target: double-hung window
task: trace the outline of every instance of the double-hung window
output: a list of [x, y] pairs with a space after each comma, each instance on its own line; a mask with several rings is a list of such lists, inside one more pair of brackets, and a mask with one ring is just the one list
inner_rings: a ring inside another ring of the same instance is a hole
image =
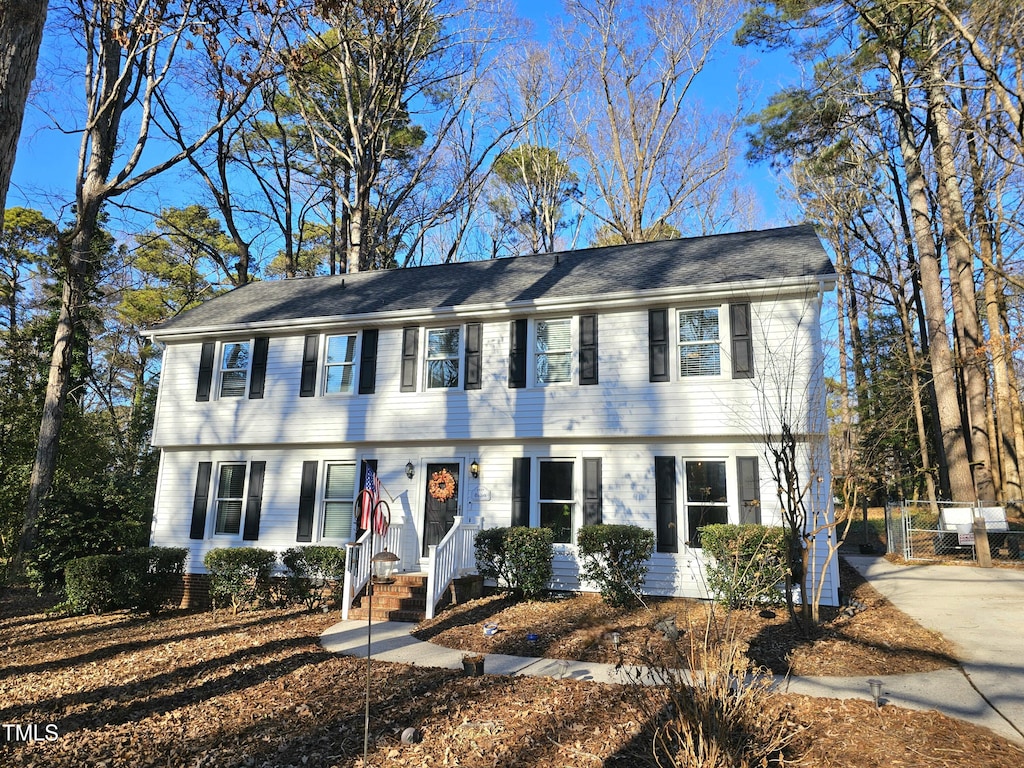
[[576, 502], [574, 496], [573, 461], [569, 459], [540, 459], [539, 464], [539, 526], [552, 529], [555, 543], [572, 543], [574, 511]]
[[688, 546], [700, 547], [700, 529], [705, 526], [715, 524], [726, 524], [728, 520], [728, 503], [726, 461], [722, 460], [685, 460], [685, 472]]
[[220, 397], [245, 397], [250, 363], [250, 344], [247, 340], [242, 342], [227, 342], [222, 345], [222, 351], [220, 369]]
[[535, 380], [538, 385], [557, 383], [570, 382], [572, 378], [572, 324], [570, 318], [562, 319], [540, 320], [536, 322], [535, 335]]
[[719, 308], [709, 308], [707, 309], [683, 310], [678, 311], [678, 334], [679, 374], [681, 378], [701, 376], [718, 376], [721, 371], [721, 362], [719, 328]]
[[245, 486], [246, 468], [246, 463], [226, 463], [220, 465], [216, 499], [215, 534], [237, 535], [240, 531]]
[[460, 327], [427, 329], [426, 358], [425, 362], [426, 374], [426, 389], [433, 389], [454, 388], [459, 386]]
[[349, 393], [355, 392], [356, 374], [356, 334], [351, 334], [327, 336], [326, 343], [324, 380], [324, 394]]
[[326, 474], [322, 523], [322, 536], [326, 539], [351, 539], [353, 531], [353, 507], [355, 491], [356, 464], [349, 462], [329, 462], [326, 466]]

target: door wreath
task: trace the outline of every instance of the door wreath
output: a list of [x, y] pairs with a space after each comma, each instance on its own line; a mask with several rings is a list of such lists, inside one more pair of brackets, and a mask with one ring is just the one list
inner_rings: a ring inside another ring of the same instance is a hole
[[432, 498], [440, 502], [445, 502], [451, 499], [455, 494], [455, 489], [456, 483], [454, 478], [447, 469], [442, 469], [432, 474], [428, 485], [428, 491]]

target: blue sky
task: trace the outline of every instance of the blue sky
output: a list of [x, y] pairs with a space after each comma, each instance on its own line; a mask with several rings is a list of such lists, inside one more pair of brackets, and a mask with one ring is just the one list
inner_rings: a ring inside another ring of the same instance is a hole
[[[71, 79], [63, 83], [45, 75], [49, 68], [42, 62], [33, 100], [28, 107], [10, 190], [8, 194], [8, 205], [38, 208], [51, 218], [67, 217], [73, 194], [74, 176], [79, 139], [77, 135], [60, 132], [46, 115], [43, 105], [64, 102], [80, 91], [80, 80]], [[754, 84], [752, 107], [762, 106], [771, 94], [793, 79], [794, 69], [785, 54], [763, 54], [757, 51], [740, 49], [730, 45], [702, 76], [698, 92], [706, 103], [730, 110], [735, 101], [737, 73], [743, 68], [745, 82]], [[748, 167], [743, 168], [747, 182], [756, 190], [763, 212], [763, 226], [770, 226], [788, 223], [777, 193], [778, 182], [766, 166]], [[516, 0], [515, 4], [520, 14], [532, 20], [539, 37], [546, 36], [549, 16], [560, 11], [560, 3], [541, 0]], [[43, 57], [52, 62], [61, 57], [60, 41], [49, 28], [44, 41]]]

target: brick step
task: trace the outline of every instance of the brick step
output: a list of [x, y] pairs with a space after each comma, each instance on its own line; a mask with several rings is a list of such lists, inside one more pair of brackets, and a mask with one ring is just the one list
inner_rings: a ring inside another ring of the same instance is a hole
[[[372, 603], [374, 609], [405, 610], [424, 611], [426, 606], [426, 596], [390, 595], [382, 595], [374, 592]], [[353, 603], [353, 607], [365, 607], [369, 602], [368, 598], [364, 595], [357, 598]]]
[[[399, 621], [417, 623], [425, 619], [427, 576], [420, 574], [396, 574], [393, 582], [384, 584], [378, 583], [373, 584], [373, 602], [372, 620]], [[366, 589], [355, 598], [349, 614], [350, 619], [366, 619], [368, 615]]]
[[[390, 621], [412, 623], [418, 623], [424, 620], [425, 616], [425, 611], [393, 610], [379, 610], [375, 603], [372, 618], [375, 621]], [[368, 617], [365, 608], [357, 607], [350, 610], [349, 617], [350, 620], [361, 620], [365, 621]]]

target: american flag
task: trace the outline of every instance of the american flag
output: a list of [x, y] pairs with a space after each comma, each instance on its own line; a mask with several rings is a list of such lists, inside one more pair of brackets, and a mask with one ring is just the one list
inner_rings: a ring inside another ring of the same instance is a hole
[[378, 505], [380, 501], [380, 481], [372, 465], [368, 462], [364, 462], [364, 473], [363, 492], [361, 496], [361, 506], [359, 520], [359, 528], [363, 530], [369, 529], [372, 523], [376, 534], [383, 535], [387, 532], [388, 522], [386, 515]]

